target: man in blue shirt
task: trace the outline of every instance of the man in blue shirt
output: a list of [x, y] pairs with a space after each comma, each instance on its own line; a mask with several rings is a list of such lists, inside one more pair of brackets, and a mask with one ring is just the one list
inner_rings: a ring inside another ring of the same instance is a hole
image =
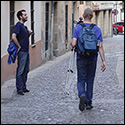
[[[95, 75], [96, 69], [97, 60], [98, 54], [91, 56], [84, 56], [77, 53], [77, 81], [78, 95], [80, 99], [79, 106], [80, 111], [83, 111], [85, 108], [86, 105], [86, 109], [89, 109], [93, 108], [92, 104], [93, 92], [93, 87]], [[98, 40], [100, 40], [99, 51], [102, 60], [102, 64], [101, 69], [103, 72], [106, 68], [105, 58], [104, 53], [103, 46], [103, 42], [101, 30], [98, 26], [94, 26], [93, 30], [95, 30], [96, 34]], [[84, 19], [84, 24], [88, 27], [92, 24], [91, 22], [92, 16], [93, 18], [93, 13], [92, 9], [88, 8], [87, 7], [84, 11], [83, 17]], [[75, 47], [77, 43], [77, 39], [81, 30], [83, 27], [79, 24], [77, 25], [76, 25], [73, 32], [71, 46], [74, 47]]]
[[30, 29], [29, 31], [25, 25], [24, 27], [24, 23], [27, 21], [28, 17], [26, 11], [27, 10], [21, 10], [17, 12], [17, 17], [19, 20], [16, 25], [13, 32], [12, 37], [13, 42], [17, 45], [18, 49], [17, 51], [18, 55], [18, 64], [16, 74], [16, 83], [17, 93], [21, 95], [24, 95], [24, 92], [29, 92], [29, 91], [26, 86], [27, 77], [29, 70], [29, 60], [30, 62], [29, 55], [29, 37], [32, 32]]

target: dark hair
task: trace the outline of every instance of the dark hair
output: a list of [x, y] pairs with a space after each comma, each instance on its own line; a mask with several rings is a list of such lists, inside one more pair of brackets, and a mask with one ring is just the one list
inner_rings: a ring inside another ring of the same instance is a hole
[[17, 13], [17, 17], [20, 21], [20, 16], [24, 15], [22, 13], [22, 12], [26, 12], [27, 11], [23, 9], [23, 10], [18, 11]]

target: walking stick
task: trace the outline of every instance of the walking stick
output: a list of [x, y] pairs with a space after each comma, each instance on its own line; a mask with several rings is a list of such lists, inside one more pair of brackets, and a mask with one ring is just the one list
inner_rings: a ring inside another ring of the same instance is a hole
[[70, 84], [71, 80], [70, 77], [71, 79], [70, 74], [73, 74], [74, 73], [73, 69], [75, 68], [76, 57], [76, 53], [72, 47], [71, 52], [69, 62], [68, 70], [67, 71], [66, 84], [66, 90], [69, 90], [66, 92], [69, 96], [69, 91], [71, 86], [71, 82]]

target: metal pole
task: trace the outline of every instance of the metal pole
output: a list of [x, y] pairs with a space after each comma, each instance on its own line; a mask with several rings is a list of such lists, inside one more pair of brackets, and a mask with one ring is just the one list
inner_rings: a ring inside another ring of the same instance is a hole
[[[117, 22], [117, 0], [116, 2], [116, 24]], [[117, 34], [117, 24], [116, 26], [116, 36]]]
[[51, 2], [51, 34], [50, 47], [50, 59], [52, 59], [53, 55], [53, 21], [54, 23], [53, 18], [54, 20], [53, 15], [53, 10], [54, 6], [53, 8], [54, 5], [52, 0]]
[[74, 17], [73, 4], [73, 0], [72, 3], [72, 32], [73, 34], [74, 24]]

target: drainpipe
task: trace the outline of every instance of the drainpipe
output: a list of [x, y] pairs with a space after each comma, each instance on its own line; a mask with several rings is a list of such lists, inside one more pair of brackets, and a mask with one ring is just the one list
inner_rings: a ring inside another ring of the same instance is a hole
[[53, 55], [53, 24], [54, 20], [53, 22], [54, 17], [53, 19], [53, 13], [54, 3], [55, 2], [51, 1], [51, 34], [50, 47], [50, 59], [52, 59]]
[[[117, 0], [116, 2], [116, 24], [117, 22]], [[117, 35], [117, 24], [116, 27], [116, 34], [114, 35]]]
[[73, 6], [73, 0], [72, 3], [72, 32], [73, 34], [74, 23], [74, 19]]

